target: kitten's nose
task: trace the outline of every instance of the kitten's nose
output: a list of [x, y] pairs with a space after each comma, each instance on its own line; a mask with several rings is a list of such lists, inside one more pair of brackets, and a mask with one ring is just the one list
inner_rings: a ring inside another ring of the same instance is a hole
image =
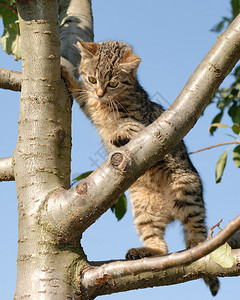
[[102, 98], [104, 95], [104, 90], [103, 89], [99, 89], [96, 91], [96, 95], [100, 98]]

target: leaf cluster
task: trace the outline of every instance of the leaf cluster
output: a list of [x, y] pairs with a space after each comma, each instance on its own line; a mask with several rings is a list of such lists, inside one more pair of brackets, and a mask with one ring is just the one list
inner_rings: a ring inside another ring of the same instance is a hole
[[[223, 174], [226, 164], [228, 155], [228, 151], [234, 147], [235, 147], [232, 152], [232, 158], [235, 164], [239, 169], [240, 165], [240, 141], [239, 137], [240, 133], [240, 124], [238, 123], [234, 123], [231, 127], [227, 125], [219, 123], [212, 123], [209, 129], [210, 133], [213, 129], [220, 128], [230, 128], [235, 136], [234, 137], [236, 136], [236, 139], [234, 141], [230, 142], [232, 145], [224, 151], [220, 157], [219, 158], [217, 162], [215, 171], [216, 183], [220, 183], [222, 178]], [[235, 145], [238, 144], [237, 146]]]
[[[232, 155], [233, 160], [236, 166], [240, 168], [240, 145], [237, 146], [235, 145], [240, 143], [239, 139], [240, 131], [240, 65], [237, 65], [233, 71], [231, 75], [234, 77], [233, 82], [230, 87], [224, 88], [219, 89], [216, 93], [213, 101], [216, 105], [216, 107], [220, 110], [214, 118], [213, 117], [212, 123], [209, 129], [211, 135], [213, 135], [217, 128], [222, 128], [226, 127], [231, 128], [235, 138], [236, 138], [232, 146], [225, 150], [220, 157], [217, 162], [215, 171], [216, 177], [216, 183], [220, 183], [226, 164], [229, 150], [236, 146], [233, 150]], [[229, 25], [240, 12], [240, 0], [231, 0], [231, 17], [225, 17], [217, 24], [212, 28], [212, 31], [220, 33]], [[220, 123], [225, 113], [229, 115], [232, 125], [231, 126], [225, 125]]]
[[[234, 81], [229, 88], [223, 88], [219, 89], [215, 95], [214, 101], [215, 101], [217, 108], [221, 111], [212, 119], [212, 124], [219, 123], [220, 123], [225, 112], [227, 112], [229, 116], [233, 123], [239, 125], [240, 123], [240, 66], [237, 66], [232, 74], [234, 78]], [[214, 135], [213, 134], [217, 128], [216, 126], [211, 126], [210, 131], [211, 135]], [[238, 135], [238, 132], [234, 132], [237, 133]]]

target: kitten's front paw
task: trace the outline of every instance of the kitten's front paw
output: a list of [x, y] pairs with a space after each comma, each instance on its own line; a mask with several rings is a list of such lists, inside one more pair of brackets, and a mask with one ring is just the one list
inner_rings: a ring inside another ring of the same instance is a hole
[[126, 144], [130, 141], [130, 137], [125, 133], [118, 133], [113, 136], [113, 137], [110, 141], [110, 143], [116, 146], [116, 147], [120, 147], [125, 145]]
[[72, 77], [69, 72], [66, 66], [61, 65], [61, 73], [62, 77], [65, 81], [68, 88], [70, 87], [70, 84]]
[[129, 260], [133, 260], [140, 259], [145, 257], [160, 256], [164, 254], [161, 251], [147, 247], [141, 247], [139, 248], [132, 248], [129, 250], [128, 251], [125, 257]]

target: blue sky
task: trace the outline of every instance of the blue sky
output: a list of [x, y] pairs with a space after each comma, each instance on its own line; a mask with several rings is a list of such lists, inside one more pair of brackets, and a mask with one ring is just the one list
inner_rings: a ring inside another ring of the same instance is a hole
[[[123, 40], [132, 45], [136, 53], [142, 60], [138, 72], [139, 81], [155, 102], [160, 101], [165, 108], [175, 99], [194, 70], [214, 43], [218, 35], [209, 31], [222, 17], [230, 15], [230, 1], [208, 0], [184, 0], [180, 1], [154, 0], [150, 1], [124, 0], [119, 1], [103, 0], [93, 0], [95, 42], [108, 39], [115, 40]], [[233, 164], [230, 157], [221, 184], [216, 185], [214, 169], [218, 158], [225, 148], [221, 147], [196, 154], [191, 157], [202, 178], [204, 186], [204, 193], [207, 210], [207, 222], [209, 227], [223, 218], [222, 227], [239, 213], [239, 171]], [[141, 245], [133, 225], [130, 204], [126, 215], [119, 223], [109, 210], [83, 234], [83, 246], [90, 260], [97, 260], [122, 259], [129, 248]], [[0, 186], [0, 234], [1, 238], [0, 259], [1, 270], [0, 275], [0, 289], [1, 299], [13, 299], [16, 277], [17, 239], [17, 204], [15, 184], [2, 182]], [[75, 102], [73, 108], [73, 123], [72, 176], [94, 169], [93, 161], [97, 164], [101, 163], [105, 156], [96, 130], [81, 112]], [[161, 287], [103, 296], [102, 299], [156, 299], [180, 299], [189, 300], [212, 299], [210, 293], [201, 280], [197, 280], [180, 285]], [[17, 129], [19, 102], [20, 93], [0, 90], [0, 157], [11, 156], [17, 140]], [[214, 105], [210, 105], [206, 110], [196, 125], [186, 137], [185, 141], [190, 151], [232, 139], [227, 134], [227, 129], [219, 130], [214, 137], [210, 137], [208, 130], [209, 125], [216, 112]], [[175, 223], [167, 229], [166, 238], [170, 251], [182, 250], [184, 246], [182, 231], [180, 223]], [[216, 300], [235, 299], [239, 290], [239, 278], [223, 278], [221, 282], [221, 288]], [[21, 62], [15, 62], [13, 58], [0, 51], [0, 66], [15, 70], [21, 70]], [[226, 115], [223, 122], [231, 124]], [[229, 77], [224, 84], [231, 81]], [[160, 97], [166, 98], [167, 102]]]

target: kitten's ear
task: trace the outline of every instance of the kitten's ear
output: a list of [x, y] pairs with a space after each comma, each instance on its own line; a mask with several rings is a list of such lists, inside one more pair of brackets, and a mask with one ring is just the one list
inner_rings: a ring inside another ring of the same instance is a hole
[[98, 44], [97, 43], [89, 42], [78, 42], [77, 44], [80, 49], [82, 57], [91, 58], [93, 58], [94, 55], [95, 57], [97, 52], [98, 46]]
[[137, 69], [141, 61], [141, 59], [134, 53], [130, 50], [128, 50], [124, 52], [122, 62], [121, 60], [120, 65], [124, 66], [129, 69]]

